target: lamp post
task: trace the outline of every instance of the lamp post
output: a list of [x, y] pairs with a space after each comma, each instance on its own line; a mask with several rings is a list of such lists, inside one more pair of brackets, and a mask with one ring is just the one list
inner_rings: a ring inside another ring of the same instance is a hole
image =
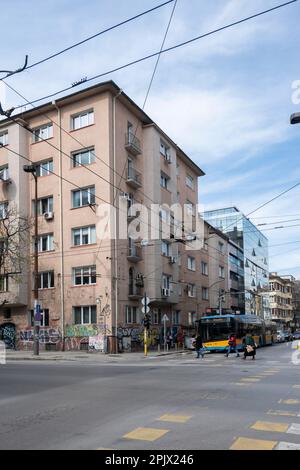
[[35, 182], [34, 212], [35, 213], [34, 234], [34, 355], [39, 355], [39, 337], [41, 316], [40, 311], [40, 307], [38, 301], [38, 238], [38, 203], [37, 184], [37, 180], [36, 165], [24, 165], [23, 168], [24, 172], [32, 174], [34, 178]]

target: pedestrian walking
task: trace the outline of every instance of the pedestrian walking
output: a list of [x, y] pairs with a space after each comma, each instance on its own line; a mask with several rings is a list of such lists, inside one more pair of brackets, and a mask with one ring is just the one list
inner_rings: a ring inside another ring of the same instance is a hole
[[203, 360], [204, 356], [203, 344], [202, 337], [199, 335], [196, 336], [194, 344], [195, 344], [195, 348], [197, 355], [197, 359], [199, 359], [200, 355]]
[[173, 339], [171, 334], [168, 334], [167, 337], [166, 341], [167, 345], [167, 350], [170, 350], [172, 345], [172, 339]]
[[253, 337], [251, 333], [247, 333], [247, 334], [243, 341], [244, 345], [244, 356], [243, 358], [245, 361], [247, 356], [252, 357], [252, 360], [255, 360], [256, 352], [256, 345]]
[[228, 346], [227, 351], [225, 355], [227, 357], [228, 357], [230, 353], [236, 353], [236, 357], [238, 357], [240, 356], [237, 348], [237, 340], [236, 335], [232, 333], [229, 337], [228, 342]]

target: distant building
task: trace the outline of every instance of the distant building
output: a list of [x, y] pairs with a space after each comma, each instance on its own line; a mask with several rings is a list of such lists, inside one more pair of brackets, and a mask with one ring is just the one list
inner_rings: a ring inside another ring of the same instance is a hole
[[[241, 212], [235, 207], [229, 207], [205, 212], [204, 217], [207, 222], [228, 236], [231, 241], [240, 249], [231, 254], [231, 285], [232, 295], [237, 288], [241, 290], [236, 292], [236, 299], [238, 298], [238, 307], [246, 314], [256, 314], [262, 316], [268, 307], [267, 295], [261, 302], [261, 292], [268, 292], [268, 240], [256, 226]], [[234, 265], [238, 265], [239, 269], [233, 269]], [[264, 303], [264, 308], [261, 307]]]
[[294, 327], [295, 308], [293, 300], [293, 294], [295, 279], [293, 276], [280, 276], [275, 272], [270, 273], [269, 286], [270, 305], [272, 310], [272, 320], [277, 322], [280, 329], [286, 329]]

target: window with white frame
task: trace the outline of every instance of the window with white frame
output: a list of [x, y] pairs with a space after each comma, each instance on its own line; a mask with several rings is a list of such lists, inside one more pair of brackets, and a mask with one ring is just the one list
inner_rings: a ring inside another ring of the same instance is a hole
[[165, 142], [161, 141], [160, 142], [160, 152], [166, 159], [170, 159], [170, 148]]
[[194, 325], [197, 320], [197, 313], [195, 312], [188, 312], [188, 321], [189, 325]]
[[167, 189], [168, 189], [169, 184], [169, 180], [170, 180], [169, 176], [162, 172], [161, 173], [160, 180], [160, 184], [162, 188]]
[[1, 131], [0, 134], [0, 146], [3, 146], [8, 145], [8, 131]]
[[139, 321], [138, 308], [135, 306], [126, 306], [126, 324], [135, 324], [139, 323]]
[[95, 224], [91, 226], [84, 227], [73, 229], [72, 230], [72, 238], [73, 244], [74, 246], [87, 245], [96, 243], [96, 229]]
[[49, 234], [39, 236], [38, 241], [38, 250], [39, 252], [43, 252], [52, 251], [54, 248], [53, 237], [53, 233]]
[[94, 124], [94, 112], [93, 110], [89, 110], [77, 114], [72, 116], [71, 117], [71, 129], [74, 130]]
[[173, 277], [165, 274], [163, 274], [162, 279], [162, 288], [165, 289], [171, 290], [172, 278]]
[[153, 322], [154, 325], [158, 325], [161, 324], [161, 310], [159, 309], [154, 309], [153, 312], [152, 316]]
[[49, 123], [42, 126], [38, 127], [33, 130], [33, 135], [32, 139], [33, 143], [34, 143], [49, 139], [53, 137], [53, 127], [52, 123]]
[[3, 292], [8, 292], [9, 289], [8, 284], [8, 275], [0, 275], [0, 291]]
[[219, 277], [221, 278], [225, 278], [225, 270], [223, 266], [219, 266]]
[[91, 187], [84, 188], [77, 190], [72, 191], [72, 206], [73, 208], [77, 208], [93, 204], [95, 204], [95, 186], [89, 186]]
[[194, 189], [194, 178], [191, 176], [187, 174], [186, 177], [186, 187], [187, 185], [190, 189]]
[[179, 325], [180, 323], [180, 311], [176, 310], [178, 311], [173, 311], [172, 314], [172, 324], [175, 325]]
[[186, 206], [185, 208], [188, 214], [194, 216], [195, 214], [195, 206], [191, 201], [187, 200], [185, 206]]
[[202, 261], [201, 264], [201, 269], [202, 275], [206, 275], [207, 277], [208, 273], [208, 263]]
[[84, 149], [80, 151], [73, 152], [72, 155], [72, 166], [74, 167], [78, 167], [83, 165], [87, 165], [92, 163], [95, 162], [95, 157], [94, 148], [90, 148], [88, 149]]
[[196, 271], [196, 262], [195, 258], [188, 256], [187, 261], [187, 265], [188, 269], [192, 271]]
[[75, 286], [90, 285], [96, 284], [96, 265], [91, 265], [93, 266], [79, 267], [73, 268], [73, 285]]
[[224, 253], [224, 243], [220, 242], [218, 242], [218, 248], [221, 253]]
[[[49, 326], [49, 309], [43, 308], [45, 309], [41, 310], [41, 315], [40, 326], [43, 327]], [[33, 326], [34, 326], [34, 310], [31, 310], [29, 311], [30, 315], [30, 325]]]
[[[38, 215], [44, 215], [44, 214], [49, 212], [53, 212], [53, 196], [49, 196], [49, 197], [42, 198], [37, 201], [37, 211]], [[33, 202], [33, 209], [35, 206], [35, 202]], [[35, 212], [34, 209], [33, 212]]]
[[170, 256], [170, 244], [165, 241], [162, 241], [161, 246], [161, 252], [163, 256], [168, 256], [166, 257]]
[[42, 272], [38, 274], [38, 289], [46, 289], [53, 288], [54, 286], [54, 271], [49, 271], [45, 272]]
[[50, 160], [46, 160], [35, 165], [36, 169], [36, 175], [39, 177], [45, 176], [49, 176], [53, 171], [53, 159], [48, 159]]
[[1, 202], [0, 205], [0, 219], [2, 219], [2, 220], [7, 218], [8, 212], [8, 203], [6, 200], [5, 202]]
[[180, 174], [180, 166], [177, 162], [176, 167], [176, 176], [179, 176]]
[[187, 287], [187, 291], [188, 297], [192, 297], [192, 298], [196, 297], [196, 285], [194, 284], [188, 284]]
[[209, 289], [206, 287], [202, 287], [202, 299], [205, 300], [209, 300]]
[[96, 305], [92, 305], [90, 306], [79, 306], [73, 307], [73, 314], [74, 324], [97, 324]]
[[5, 181], [7, 181], [9, 178], [9, 174], [8, 165], [7, 165], [0, 167], [0, 180]]

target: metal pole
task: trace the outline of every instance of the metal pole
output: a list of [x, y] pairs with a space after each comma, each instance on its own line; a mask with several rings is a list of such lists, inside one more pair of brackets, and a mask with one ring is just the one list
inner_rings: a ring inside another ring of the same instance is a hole
[[33, 174], [35, 181], [35, 201], [34, 205], [35, 209], [35, 218], [34, 241], [34, 355], [39, 355], [39, 341], [40, 323], [40, 319], [37, 315], [38, 311], [37, 312], [38, 298], [38, 293], [39, 295], [38, 288], [38, 205], [37, 182], [37, 176], [34, 172]]
[[222, 315], [222, 300], [223, 296], [221, 295], [219, 295], [219, 315]]
[[[147, 328], [148, 327], [144, 326], [144, 355], [147, 356], [148, 354], [148, 348], [147, 339], [148, 337], [147, 332]], [[145, 290], [144, 295], [144, 316], [145, 314], [144, 318], [147, 319], [147, 295]]]
[[166, 318], [164, 318], [164, 352], [166, 352]]

